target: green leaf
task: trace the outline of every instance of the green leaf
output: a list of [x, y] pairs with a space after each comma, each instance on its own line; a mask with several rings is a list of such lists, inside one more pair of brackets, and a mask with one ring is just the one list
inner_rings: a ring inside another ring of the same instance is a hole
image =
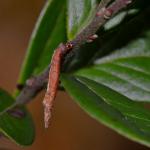
[[149, 42], [150, 36], [150, 31], [146, 31], [145, 34], [140, 35], [140, 37], [131, 42], [127, 45], [121, 49], [117, 50], [111, 54], [96, 61], [92, 66], [88, 68], [84, 68], [77, 71], [71, 75], [62, 74], [61, 78], [62, 84], [66, 90], [81, 107], [91, 116], [97, 120], [103, 123], [109, 127], [115, 130], [119, 133], [133, 140], [145, 145], [150, 146], [150, 112], [144, 108], [142, 103], [136, 101], [146, 102], [150, 102], [150, 66], [149, 68], [150, 60], [150, 46]]
[[129, 45], [120, 50], [118, 50], [112, 54], [96, 61], [96, 65], [90, 68], [86, 68], [79, 71], [75, 74], [81, 75], [85, 77], [93, 80], [106, 86], [127, 97], [132, 100], [137, 101], [139, 101], [150, 102], [150, 69], [149, 65], [150, 59], [150, 47], [149, 42], [150, 36], [150, 32], [148, 32], [148, 33], [139, 39], [137, 39], [129, 44]]
[[96, 6], [97, 2], [96, 0], [67, 0], [68, 4], [67, 2], [67, 17], [68, 15], [67, 22], [67, 29], [68, 39], [70, 40], [74, 38], [89, 22], [91, 19], [95, 11]]
[[101, 84], [94, 81], [80, 76], [75, 76], [63, 75], [62, 74], [61, 79], [63, 85], [67, 91], [71, 96], [89, 115], [99, 121], [118, 132], [119, 133], [130, 139], [138, 142], [145, 145], [150, 146], [150, 112], [135, 102], [132, 101], [126, 97], [111, 89]]
[[65, 9], [63, 8], [60, 14], [57, 19], [56, 24], [58, 24], [54, 27], [50, 37], [49, 38], [42, 53], [41, 52], [41, 57], [40, 55], [39, 60], [34, 72], [34, 74], [37, 74], [43, 71], [50, 63], [50, 61], [52, 57], [54, 51], [57, 46], [58, 48], [58, 45], [62, 42], [66, 41], [65, 20]]
[[43, 10], [40, 15], [30, 40], [22, 70], [20, 76], [19, 83], [23, 84], [31, 75], [36, 74], [42, 71], [47, 67], [50, 62], [52, 55], [54, 50], [60, 42], [66, 41], [65, 17], [65, 1], [52, 0], [48, 0]]
[[31, 116], [30, 115], [25, 108], [22, 108], [21, 111], [26, 114], [25, 115], [25, 116], [21, 118], [19, 117], [20, 118], [15, 117], [9, 113], [5, 113], [1, 114], [6, 108], [10, 106], [14, 103], [14, 99], [6, 92], [0, 89], [0, 132], [1, 132], [7, 137], [16, 142], [17, 144], [26, 146], [27, 145], [31, 145], [33, 142], [35, 134], [34, 127]]

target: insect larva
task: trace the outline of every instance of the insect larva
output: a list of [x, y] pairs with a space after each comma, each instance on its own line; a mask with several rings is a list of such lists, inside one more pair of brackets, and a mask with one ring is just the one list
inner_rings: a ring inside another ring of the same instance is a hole
[[52, 58], [51, 63], [51, 65], [49, 73], [49, 77], [47, 89], [44, 99], [43, 103], [44, 107], [44, 114], [45, 128], [48, 128], [49, 122], [50, 117], [51, 119], [51, 111], [53, 104], [53, 102], [56, 96], [57, 90], [59, 83], [59, 79], [61, 63], [63, 57], [66, 52], [72, 49], [73, 45], [71, 43], [67, 43], [66, 45], [61, 44], [55, 51]]

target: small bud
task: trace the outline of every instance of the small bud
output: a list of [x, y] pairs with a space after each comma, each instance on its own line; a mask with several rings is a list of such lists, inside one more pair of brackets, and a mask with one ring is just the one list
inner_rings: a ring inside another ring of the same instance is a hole
[[66, 45], [66, 48], [67, 50], [71, 50], [73, 48], [73, 44], [70, 42], [69, 41]]
[[90, 39], [89, 38], [86, 42], [88, 43], [92, 43], [94, 41]]
[[29, 86], [33, 86], [35, 82], [35, 77], [33, 77], [31, 78], [26, 81], [26, 85]]
[[105, 7], [103, 8], [99, 11], [96, 13], [96, 15], [97, 17], [102, 16], [106, 9]]
[[108, 9], [105, 10], [104, 19], [110, 19], [110, 18], [112, 15], [112, 10]]
[[89, 43], [94, 42], [92, 41], [98, 38], [98, 36], [99, 35], [95, 34], [91, 36], [87, 39], [87, 43]]
[[94, 35], [89, 38], [95, 39], [99, 38], [98, 37], [97, 33], [96, 35], [95, 33]]
[[132, 3], [132, 0], [126, 0], [125, 2], [128, 6], [128, 4]]

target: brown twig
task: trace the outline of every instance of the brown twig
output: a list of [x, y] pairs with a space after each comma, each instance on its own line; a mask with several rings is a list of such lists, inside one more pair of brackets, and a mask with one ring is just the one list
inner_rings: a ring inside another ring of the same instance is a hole
[[[63, 44], [63, 50], [65, 51], [64, 55], [65, 54], [69, 52], [67, 51], [68, 47], [67, 46], [71, 44], [73, 47], [73, 48], [69, 53], [72, 53], [78, 48], [89, 40], [94, 40], [95, 35], [94, 35], [99, 28], [107, 22], [111, 17], [124, 8], [133, 1], [131, 0], [115, 0], [113, 3], [109, 4], [111, 0], [103, 0], [102, 3], [100, 3], [96, 11], [95, 16], [89, 24], [89, 25], [82, 30], [76, 37], [76, 38], [71, 41], [70, 41], [65, 44]], [[35, 77], [28, 80], [27, 81], [25, 86], [18, 97], [17, 97], [16, 101], [12, 106], [8, 108], [3, 112], [1, 114], [17, 106], [23, 105], [27, 103], [34, 97], [38, 94], [40, 90], [42, 90], [45, 84], [48, 80], [49, 75], [49, 71], [50, 67], [48, 67], [43, 73], [38, 76]], [[55, 96], [51, 99], [50, 103], [52, 103], [52, 102], [55, 97]], [[54, 87], [58, 86], [58, 82], [54, 83], [56, 84]], [[48, 86], [50, 90], [50, 87], [51, 85]], [[57, 87], [56, 89], [55, 87], [55, 92], [56, 92]], [[59, 48], [58, 46], [57, 50]], [[53, 84], [52, 81], [51, 84]], [[55, 95], [57, 93], [53, 94]], [[46, 103], [45, 106], [47, 105]]]

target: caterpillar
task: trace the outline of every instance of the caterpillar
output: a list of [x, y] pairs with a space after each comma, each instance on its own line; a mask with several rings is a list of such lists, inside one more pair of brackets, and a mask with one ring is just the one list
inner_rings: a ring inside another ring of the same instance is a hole
[[60, 44], [58, 48], [55, 50], [51, 61], [51, 65], [50, 67], [48, 83], [46, 93], [43, 101], [44, 109], [44, 116], [45, 128], [48, 128], [49, 124], [49, 121], [51, 117], [51, 113], [54, 99], [55, 99], [57, 93], [57, 89], [59, 84], [59, 79], [61, 66], [62, 60], [64, 56], [67, 52], [73, 48], [73, 44], [70, 42], [68, 42], [68, 43], [64, 45], [65, 44]]

